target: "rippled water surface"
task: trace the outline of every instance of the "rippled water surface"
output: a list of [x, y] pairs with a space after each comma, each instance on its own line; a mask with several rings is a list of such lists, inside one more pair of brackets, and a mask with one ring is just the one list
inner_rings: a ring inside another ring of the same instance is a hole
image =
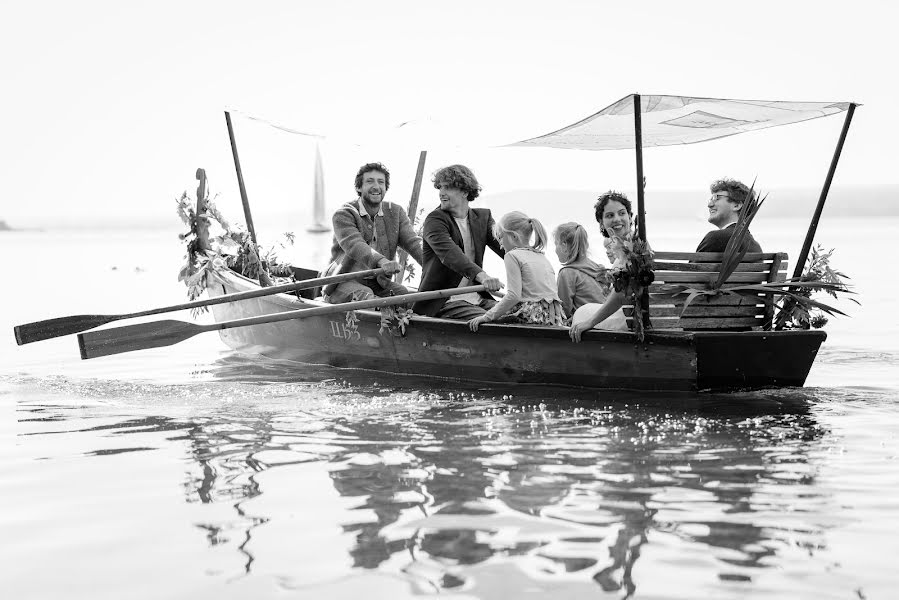
[[[198, 337], [175, 347], [81, 362], [70, 338], [16, 347], [10, 337], [2, 342], [0, 380], [0, 590], [5, 598], [399, 598], [439, 595], [463, 598], [892, 598], [899, 581], [899, 407], [896, 380], [898, 348], [876, 323], [886, 302], [873, 292], [852, 320], [835, 322], [806, 388], [729, 394], [644, 394], [537, 387], [490, 387], [282, 363], [230, 353], [214, 335]], [[89, 295], [73, 274], [66, 295], [12, 296], [2, 318], [3, 332], [18, 323], [65, 314], [121, 312], [182, 301], [183, 289], [169, 302], [172, 268], [167, 259], [143, 264], [146, 251], [173, 244], [170, 235], [121, 238], [121, 251], [98, 263]], [[74, 235], [65, 242], [75, 252], [88, 252], [113, 242]], [[41, 237], [17, 239], [39, 254]], [[873, 274], [851, 273], [862, 288]]]

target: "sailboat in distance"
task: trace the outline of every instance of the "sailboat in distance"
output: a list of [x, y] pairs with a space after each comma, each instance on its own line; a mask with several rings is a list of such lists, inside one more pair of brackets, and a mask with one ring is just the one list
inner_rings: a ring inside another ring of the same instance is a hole
[[324, 223], [325, 215], [325, 193], [322, 161], [318, 142], [316, 142], [315, 153], [314, 195], [313, 202], [313, 223], [307, 228], [307, 232], [314, 233], [322, 233], [330, 231], [330, 227]]

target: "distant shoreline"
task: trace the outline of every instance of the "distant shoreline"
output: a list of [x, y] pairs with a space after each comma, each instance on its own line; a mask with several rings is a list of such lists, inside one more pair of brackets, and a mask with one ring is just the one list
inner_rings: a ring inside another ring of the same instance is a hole
[[35, 227], [27, 227], [23, 228], [19, 227], [12, 227], [7, 224], [4, 220], [0, 220], [0, 232], [41, 232], [45, 230], [43, 228]]

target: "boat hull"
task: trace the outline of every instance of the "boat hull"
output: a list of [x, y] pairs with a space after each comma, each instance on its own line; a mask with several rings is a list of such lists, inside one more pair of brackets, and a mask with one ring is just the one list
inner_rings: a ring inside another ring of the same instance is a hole
[[[566, 329], [515, 325], [484, 325], [474, 334], [464, 322], [415, 316], [402, 336], [381, 329], [379, 312], [355, 310], [356, 322], [347, 322], [346, 312], [221, 330], [221, 339], [231, 348], [243, 352], [304, 363], [485, 382], [569, 385], [594, 388], [679, 391], [736, 389], [803, 385], [815, 355], [826, 334], [822, 332], [651, 332], [641, 345], [631, 332], [588, 331], [579, 345], [571, 342]], [[285, 294], [276, 295], [213, 306], [214, 319], [219, 322], [322, 305]], [[256, 288], [252, 281], [232, 273], [218, 273], [206, 290], [213, 296]]]

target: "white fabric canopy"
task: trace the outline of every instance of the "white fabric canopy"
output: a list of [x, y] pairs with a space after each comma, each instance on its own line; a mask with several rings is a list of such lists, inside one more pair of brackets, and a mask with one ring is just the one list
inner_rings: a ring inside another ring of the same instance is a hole
[[[830, 115], [848, 110], [850, 102], [806, 102], [739, 100], [660, 95], [641, 96], [642, 145], [647, 147], [697, 143], [750, 131], [794, 123]], [[629, 95], [589, 117], [552, 133], [506, 145], [591, 150], [635, 149], [634, 95]]]

